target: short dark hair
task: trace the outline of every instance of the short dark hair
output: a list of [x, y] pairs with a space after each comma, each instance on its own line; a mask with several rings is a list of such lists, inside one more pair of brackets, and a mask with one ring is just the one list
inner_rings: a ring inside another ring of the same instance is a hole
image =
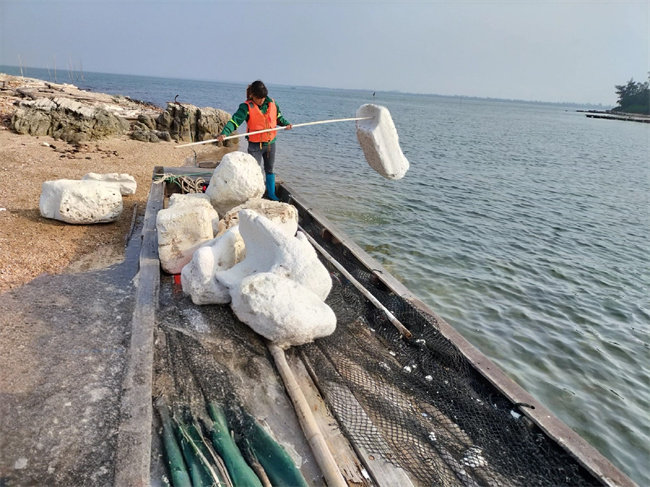
[[250, 94], [257, 98], [266, 98], [268, 95], [268, 90], [264, 84], [261, 80], [255, 80], [250, 86]]

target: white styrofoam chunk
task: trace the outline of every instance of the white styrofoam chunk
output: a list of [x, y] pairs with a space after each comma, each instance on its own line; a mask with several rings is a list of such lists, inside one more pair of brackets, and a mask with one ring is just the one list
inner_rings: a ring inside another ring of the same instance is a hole
[[191, 259], [194, 251], [204, 243], [214, 237], [213, 220], [218, 217], [217, 213], [207, 201], [198, 199], [194, 205], [186, 204], [176, 204], [158, 212], [156, 222], [159, 257], [163, 270], [171, 274], [178, 274]]
[[131, 195], [135, 193], [137, 188], [137, 183], [134, 177], [125, 173], [121, 174], [117, 173], [100, 174], [96, 173], [88, 173], [82, 177], [82, 180], [89, 180], [100, 181], [110, 183], [115, 183], [119, 188], [122, 195]]
[[96, 181], [62, 180], [47, 181], [42, 184], [42, 190], [39, 202], [40, 213], [43, 217], [63, 221], [67, 223], [78, 224], [104, 223], [116, 221], [123, 211], [123, 202], [119, 187], [113, 184]]
[[394, 180], [401, 179], [409, 169], [409, 164], [400, 147], [398, 135], [389, 111], [384, 107], [372, 104], [364, 104], [358, 110], [355, 117], [373, 117], [368, 120], [360, 120], [356, 121], [357, 131], [357, 137], [369, 166], [386, 178]]
[[226, 233], [207, 242], [195, 251], [190, 262], [184, 266], [181, 272], [181, 281], [183, 292], [190, 295], [193, 302], [198, 305], [209, 304], [224, 304], [230, 302], [230, 292], [228, 288], [214, 279], [215, 273], [227, 270], [242, 260], [245, 255], [245, 246], [240, 234], [238, 226], [230, 228]]
[[330, 335], [335, 331], [336, 317], [331, 308], [322, 301], [320, 297], [305, 287], [290, 279], [273, 273], [259, 273], [244, 278], [238, 287], [232, 291], [232, 309], [240, 320], [250, 326], [254, 331], [272, 341], [283, 348], [309, 343], [318, 338]]
[[[184, 194], [180, 193], [176, 193], [171, 195], [169, 199], [168, 208], [181, 205], [188, 205], [193, 206], [197, 205], [204, 206], [208, 212], [214, 208], [208, 195], [201, 193], [190, 193]], [[219, 216], [216, 210], [214, 211], [212, 222], [213, 233], [216, 237], [219, 226]]]
[[237, 151], [225, 155], [219, 165], [215, 169], [205, 193], [210, 197], [213, 205], [220, 215], [224, 215], [233, 208], [244, 203], [252, 198], [260, 198], [265, 192], [265, 180], [259, 165], [253, 156], [243, 152]]
[[199, 200], [208, 202], [212, 207], [210, 197], [203, 193], [173, 193], [169, 198], [168, 208], [177, 205], [182, 205], [186, 204], [190, 205], [199, 204], [204, 204], [202, 203], [197, 203]]
[[231, 210], [219, 221], [218, 226], [217, 236], [223, 233], [229, 228], [239, 224], [239, 211], [245, 209], [250, 209], [274, 222], [288, 236], [295, 236], [298, 226], [298, 214], [297, 209], [293, 205], [286, 203], [259, 198], [254, 198], [249, 200], [245, 203], [236, 207]]
[[304, 235], [299, 232], [296, 237], [289, 237], [271, 221], [251, 210], [241, 210], [239, 214], [239, 229], [246, 245], [246, 257], [239, 263], [230, 269], [216, 274], [216, 279], [231, 290], [237, 287], [244, 278], [252, 274], [262, 272], [272, 272], [289, 278], [303, 285], [318, 295], [324, 301], [331, 290], [332, 283], [329, 273], [318, 258], [316, 252]]

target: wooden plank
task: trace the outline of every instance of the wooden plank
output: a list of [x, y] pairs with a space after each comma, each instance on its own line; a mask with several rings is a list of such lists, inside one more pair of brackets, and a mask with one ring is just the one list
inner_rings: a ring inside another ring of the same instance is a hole
[[157, 234], [155, 224], [156, 214], [162, 206], [164, 185], [152, 183], [144, 221], [143, 236], [137, 279], [136, 301], [132, 319], [131, 340], [129, 350], [129, 357], [122, 385], [121, 416], [118, 434], [115, 469], [115, 485], [126, 485], [136, 487], [150, 486], [150, 473], [152, 410], [153, 350], [153, 336], [160, 281], [160, 267], [157, 251]]
[[209, 181], [213, 173], [213, 170], [208, 170], [205, 168], [183, 166], [181, 167], [169, 167], [157, 166], [154, 171], [154, 179], [158, 178], [163, 174], [173, 174], [179, 176], [189, 176], [202, 177]]

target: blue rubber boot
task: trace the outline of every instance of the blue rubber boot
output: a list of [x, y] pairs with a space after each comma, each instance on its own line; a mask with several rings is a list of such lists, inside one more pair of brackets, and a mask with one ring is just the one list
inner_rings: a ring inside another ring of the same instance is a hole
[[267, 199], [275, 201], [279, 201], [279, 200], [275, 194], [275, 174], [268, 174], [266, 175], [266, 179]]

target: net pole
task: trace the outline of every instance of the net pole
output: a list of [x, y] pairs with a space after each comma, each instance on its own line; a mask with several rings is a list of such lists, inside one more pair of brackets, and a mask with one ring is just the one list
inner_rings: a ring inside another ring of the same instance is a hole
[[[372, 117], [354, 117], [352, 118], [347, 118], [324, 120], [295, 124], [291, 124], [292, 128], [322, 124], [350, 121], [367, 120], [374, 118]], [[288, 126], [279, 126], [274, 128], [266, 129], [240, 134], [231, 135], [224, 138], [223, 141], [243, 137], [245, 136], [277, 131], [286, 130]], [[217, 138], [196, 142], [179, 145], [174, 147], [175, 149], [180, 148], [217, 142]]]
[[267, 341], [267, 346], [274, 360], [297, 415], [304, 433], [328, 486], [333, 487], [348, 487], [347, 483], [343, 477], [332, 455], [311, 411], [310, 407], [296, 379], [287, 362], [284, 350], [274, 343]]
[[337, 261], [321, 246], [300, 226], [299, 228], [305, 235], [313, 246], [333, 265], [368, 299], [378, 308], [383, 311], [389, 320], [400, 332], [405, 338], [409, 339], [413, 336], [410, 331], [380, 302]]

